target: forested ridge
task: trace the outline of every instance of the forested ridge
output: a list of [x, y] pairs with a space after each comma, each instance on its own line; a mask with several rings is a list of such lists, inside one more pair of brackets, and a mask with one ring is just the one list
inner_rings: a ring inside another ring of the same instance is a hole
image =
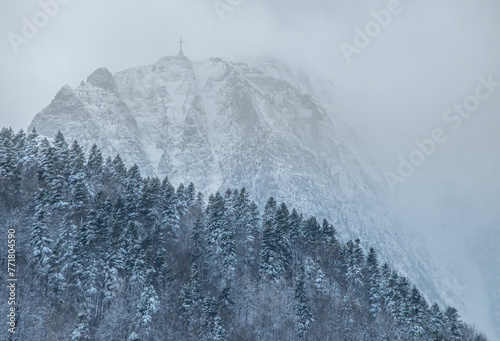
[[[60, 132], [50, 141], [41, 137], [34, 131], [28, 134], [3, 127], [0, 133], [0, 220], [4, 236], [9, 229], [15, 229], [17, 285], [15, 334], [8, 332], [5, 323], [1, 335], [12, 340], [211, 340], [336, 340], [487, 340], [484, 336], [460, 320], [457, 309], [428, 303], [418, 289], [386, 263], [381, 264], [374, 249], [364, 250], [359, 240], [342, 241], [337, 239], [335, 226], [327, 221], [305, 216], [270, 197], [262, 213], [244, 188], [215, 193], [206, 198], [197, 192], [193, 183], [174, 186], [167, 179], [143, 178], [136, 164], [127, 169], [120, 157], [104, 157], [95, 145], [86, 155], [76, 140], [68, 143]], [[3, 317], [8, 313], [7, 271], [1, 271]], [[7, 244], [2, 252], [2, 270], [7, 268]]]

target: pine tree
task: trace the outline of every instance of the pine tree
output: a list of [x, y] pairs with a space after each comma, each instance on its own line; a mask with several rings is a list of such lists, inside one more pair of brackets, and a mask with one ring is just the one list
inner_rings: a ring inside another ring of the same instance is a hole
[[47, 202], [47, 198], [48, 194], [45, 190], [41, 189], [38, 194], [36, 200], [36, 211], [32, 226], [31, 239], [31, 243], [33, 251], [33, 258], [34, 264], [44, 279], [48, 275], [49, 264], [52, 254], [52, 240], [49, 229], [47, 225], [47, 220], [49, 213]]
[[185, 188], [185, 193], [186, 203], [188, 207], [191, 207], [193, 204], [195, 200], [196, 190], [195, 186], [191, 181], [190, 183], [186, 189]]
[[316, 247], [318, 241], [320, 240], [321, 236], [321, 227], [318, 223], [315, 217], [311, 217], [305, 221], [304, 224], [304, 234], [309, 245], [313, 247]]
[[[314, 260], [310, 257], [307, 257], [305, 260], [304, 272], [306, 280], [310, 283], [311, 287], [315, 287], [316, 291], [313, 293], [316, 295], [323, 294], [321, 295], [326, 295], [328, 290], [324, 272], [322, 271], [321, 266], [322, 261], [320, 257], [319, 257]], [[299, 269], [300, 274], [301, 269]]]
[[126, 167], [125, 166], [119, 154], [117, 154], [113, 160], [112, 162], [113, 170], [113, 178], [114, 180], [120, 182], [118, 183], [123, 183], [126, 177], [127, 173]]
[[176, 199], [175, 190], [167, 178], [165, 178], [162, 183], [162, 207], [163, 224], [168, 232], [170, 230], [177, 232], [179, 227], [180, 218], [176, 206]]
[[374, 317], [381, 311], [380, 282], [380, 273], [378, 265], [378, 261], [376, 252], [372, 247], [369, 251], [366, 261], [366, 273], [365, 277], [367, 281], [368, 300], [370, 305], [370, 311]]
[[232, 281], [234, 275], [236, 263], [236, 253], [234, 235], [229, 226], [227, 219], [227, 215], [225, 201], [218, 191], [216, 194], [209, 199], [209, 203], [207, 207], [207, 218], [206, 225], [210, 235], [209, 245], [213, 245], [215, 248], [216, 259], [220, 265], [223, 272], [223, 279], [226, 283]]
[[31, 176], [31, 172], [36, 171], [37, 166], [37, 162], [39, 150], [39, 145], [38, 140], [39, 136], [35, 129], [33, 128], [32, 132], [29, 133], [26, 139], [26, 145], [25, 149], [24, 158], [25, 171], [27, 176]]
[[161, 184], [159, 179], [155, 177], [155, 178], [150, 179], [145, 182], [142, 191], [142, 195], [138, 207], [139, 211], [143, 217], [147, 225], [151, 225], [154, 221], [158, 220], [160, 212], [158, 212], [156, 204], [161, 201]]
[[438, 304], [434, 303], [431, 308], [430, 311], [430, 316], [429, 327], [433, 340], [437, 341], [442, 340], [444, 340], [444, 336], [443, 334], [445, 329], [444, 322], [444, 316]]
[[288, 276], [291, 275], [287, 272], [290, 270], [291, 259], [289, 235], [289, 212], [287, 207], [285, 203], [282, 203], [276, 211], [274, 224], [275, 228], [277, 248], [277, 258], [276, 268], [278, 273], [282, 273]]
[[221, 235], [220, 246], [222, 253], [222, 267], [224, 270], [224, 279], [227, 283], [231, 282], [234, 278], [234, 274], [236, 265], [236, 253], [234, 236], [233, 232], [229, 229], [227, 224], [224, 226], [226, 230], [223, 230]]
[[90, 200], [90, 194], [85, 171], [85, 156], [80, 146], [76, 140], [74, 140], [69, 153], [69, 189], [70, 205], [69, 205], [73, 212], [75, 221], [77, 222], [84, 217]]
[[399, 282], [397, 285], [397, 289], [399, 292], [402, 299], [402, 313], [405, 317], [406, 316], [408, 315], [409, 305], [409, 300], [411, 292], [411, 286], [407, 278], [403, 276], [399, 277]]
[[289, 221], [290, 239], [294, 247], [297, 243], [298, 239], [302, 237], [302, 233], [301, 226], [303, 222], [302, 223], [302, 218], [298, 213], [294, 207], [290, 215]]
[[85, 155], [82, 149], [77, 140], [74, 140], [72, 144], [71, 148], [69, 152], [69, 167], [70, 175], [76, 175], [80, 173], [84, 173], [85, 169]]
[[125, 202], [125, 206], [128, 216], [128, 220], [134, 220], [138, 217], [139, 211], [138, 204], [142, 194], [143, 180], [140, 174], [139, 167], [135, 164], [127, 171], [127, 177], [125, 183], [125, 197], [124, 195]]
[[426, 301], [421, 297], [420, 293], [417, 288], [413, 286], [409, 297], [408, 304], [408, 310], [406, 316], [410, 328], [409, 331], [409, 336], [414, 340], [420, 340], [424, 337], [426, 324], [425, 321], [427, 318], [427, 309], [428, 309]]
[[329, 222], [325, 219], [324, 218], [321, 228], [321, 233], [323, 241], [328, 245], [335, 245], [337, 244], [336, 235], [335, 237], [336, 232], [334, 226], [328, 223]]
[[391, 302], [392, 294], [392, 290], [390, 285], [391, 275], [392, 271], [387, 263], [384, 263], [381, 268], [380, 273], [380, 293], [381, 301], [383, 302], [382, 307], [384, 311], [389, 311]]
[[265, 208], [262, 220], [262, 233], [261, 262], [260, 271], [261, 275], [271, 280], [278, 282], [283, 269], [280, 266], [280, 243], [275, 224], [275, 220], [277, 209], [276, 201], [271, 197], [268, 201]]
[[40, 172], [41, 179], [45, 181], [46, 186], [49, 188], [47, 201], [56, 209], [60, 209], [66, 205], [65, 199], [67, 188], [67, 181], [69, 174], [68, 157], [69, 153], [68, 146], [63, 135], [59, 132], [55, 137], [53, 146], [47, 139], [42, 140], [41, 149], [42, 162], [40, 167], [41, 173]]
[[305, 243], [305, 239], [302, 228], [303, 224], [303, 217], [293, 208], [289, 218], [289, 234], [291, 249], [291, 264], [290, 266], [293, 272], [298, 271], [300, 266], [303, 262], [304, 253], [306, 252]]
[[189, 331], [189, 337], [193, 339], [197, 339], [202, 329], [204, 320], [202, 308], [204, 299], [201, 289], [201, 282], [199, 274], [195, 266], [192, 266], [191, 273], [188, 283], [182, 288], [180, 297], [181, 303], [181, 314], [183, 319], [183, 323]]
[[79, 173], [72, 177], [72, 183], [70, 188], [71, 192], [70, 205], [73, 210], [78, 217], [82, 217], [85, 211], [90, 200], [90, 195], [85, 177], [84, 177], [83, 173]]
[[[92, 252], [96, 252], [99, 258], [104, 257], [109, 245], [109, 238], [111, 230], [111, 224], [110, 220], [112, 216], [112, 204], [110, 200], [103, 192], [99, 192], [94, 199], [93, 208], [89, 213], [88, 229], [89, 233], [87, 240], [89, 247]], [[106, 259], [110, 258], [109, 254]]]
[[349, 240], [346, 245], [342, 253], [343, 265], [348, 286], [354, 290], [358, 290], [364, 287], [364, 282], [365, 280], [363, 275], [364, 259], [364, 254], [361, 248], [359, 239], [356, 239], [356, 241]]
[[188, 202], [186, 194], [186, 189], [183, 183], [180, 183], [175, 193], [175, 197], [176, 199], [175, 203], [176, 205], [176, 209], [180, 218], [187, 214], [188, 210]]
[[69, 157], [70, 153], [68, 145], [61, 131], [58, 131], [57, 135], [55, 136], [54, 141], [55, 155], [54, 166], [58, 174], [63, 178], [61, 179], [67, 180], [69, 173]]
[[307, 332], [310, 329], [311, 325], [314, 321], [309, 305], [309, 301], [306, 295], [305, 282], [303, 274], [301, 274], [296, 280], [294, 290], [295, 308], [296, 324], [299, 338], [304, 339]]
[[233, 211], [237, 255], [238, 263], [242, 265], [240, 271], [242, 276], [250, 275], [252, 274], [252, 270], [258, 267], [258, 255], [257, 253], [260, 236], [258, 228], [259, 216], [258, 209], [255, 203], [250, 201], [248, 194], [244, 187], [239, 191], [234, 192], [232, 201], [234, 206]]
[[111, 196], [115, 197], [115, 188], [112, 183], [113, 179], [113, 168], [112, 159], [109, 155], [105, 160], [103, 165], [102, 178], [102, 185], [106, 192], [111, 194]]
[[25, 151], [27, 144], [27, 136], [23, 129], [22, 128], [19, 132], [14, 135], [12, 140], [14, 147], [14, 152], [16, 160], [16, 162], [20, 161], [24, 156], [25, 155]]
[[203, 193], [199, 192], [198, 192], [196, 196], [195, 202], [193, 204], [192, 213], [194, 220], [194, 221], [202, 219], [203, 213], [205, 209], [205, 204], [204, 197]]
[[103, 167], [103, 157], [100, 150], [98, 148], [96, 144], [93, 144], [90, 151], [87, 162], [86, 167], [87, 177], [88, 175], [89, 179], [94, 179], [100, 177], [102, 173]]
[[206, 237], [204, 234], [204, 229], [203, 222], [198, 219], [194, 224], [192, 234], [192, 242], [191, 263], [197, 268], [195, 269], [201, 270], [204, 262], [203, 258], [206, 253], [206, 250], [204, 241]]
[[445, 315], [445, 323], [447, 330], [447, 335], [450, 340], [462, 340], [462, 333], [461, 331], [462, 327], [459, 318], [457, 309], [453, 307], [447, 307], [447, 308], [444, 315]]
[[73, 233], [75, 227], [71, 225], [69, 217], [65, 216], [62, 220], [58, 228], [58, 235], [49, 261], [48, 280], [48, 285], [53, 291], [52, 299], [56, 300], [60, 303], [63, 303], [63, 293], [67, 290], [68, 283], [66, 275], [72, 255], [74, 239], [75, 237]]
[[390, 280], [390, 285], [392, 292], [391, 302], [390, 304], [391, 314], [396, 323], [403, 328], [408, 329], [406, 318], [408, 309], [408, 302], [407, 298], [409, 289], [409, 283], [405, 277], [401, 277], [394, 271]]
[[13, 207], [21, 204], [20, 200], [20, 192], [22, 179], [23, 167], [22, 156], [23, 158], [25, 137], [23, 130], [16, 134], [13, 133], [12, 129], [3, 128], [0, 132], [0, 186], [3, 189], [4, 195], [0, 200], [1, 204], [7, 207]]
[[24, 158], [26, 151], [26, 146], [27, 138], [25, 133], [22, 129], [13, 136], [14, 160], [14, 164], [15, 166], [14, 171], [11, 177], [11, 189], [14, 196], [19, 197], [20, 195], [19, 191], [21, 190], [22, 175], [24, 171]]
[[39, 180], [43, 182], [47, 186], [55, 179], [54, 169], [55, 149], [45, 137], [41, 142], [39, 152], [40, 150], [39, 174]]
[[138, 319], [140, 327], [149, 327], [155, 314], [160, 310], [160, 302], [157, 294], [155, 289], [152, 284], [152, 280], [148, 279], [142, 292], [140, 296], [138, 305], [137, 306], [137, 311], [136, 318]]
[[14, 174], [16, 167], [16, 159], [14, 145], [14, 134], [12, 128], [3, 128], [0, 132], [0, 176], [5, 177], [11, 176]]
[[203, 310], [205, 317], [205, 329], [208, 333], [207, 337], [202, 339], [207, 341], [218, 340], [226, 340], [226, 332], [221, 318], [219, 312], [219, 307], [216, 300], [212, 296], [208, 296], [204, 298], [203, 306]]
[[390, 313], [395, 322], [398, 323], [403, 319], [403, 313], [401, 308], [402, 302], [402, 297], [397, 289], [398, 281], [399, 283], [399, 278], [398, 274], [394, 271], [392, 271], [390, 277], [388, 285], [386, 300], [387, 309]]

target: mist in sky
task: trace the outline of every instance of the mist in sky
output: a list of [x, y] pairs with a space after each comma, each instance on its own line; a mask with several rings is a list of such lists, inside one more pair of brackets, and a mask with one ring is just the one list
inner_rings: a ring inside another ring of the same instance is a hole
[[[491, 334], [492, 326], [487, 317], [488, 286], [483, 279], [485, 270], [476, 251], [483, 231], [488, 228], [500, 229], [500, 183], [498, 172], [500, 165], [500, 87], [494, 85], [500, 81], [500, 2], [493, 0], [403, 0], [399, 1], [297, 0], [252, 1], [206, 0], [137, 1], [125, 0], [72, 0], [51, 8], [53, 16], [37, 17], [50, 0], [5, 0], [0, 15], [0, 125], [26, 129], [34, 115], [51, 102], [57, 91], [65, 84], [75, 87], [98, 67], [105, 66], [113, 73], [129, 67], [151, 64], [163, 56], [177, 54], [179, 36], [185, 41], [184, 52], [192, 61], [218, 57], [228, 60], [248, 62], [262, 54], [274, 56], [307, 73], [331, 80], [338, 114], [353, 127], [358, 137], [382, 172], [389, 172], [400, 177], [394, 188], [392, 206], [408, 230], [421, 236], [451, 264], [465, 285], [466, 300], [471, 304], [466, 318]], [[401, 176], [398, 167], [418, 148], [414, 141], [432, 140], [435, 129], [441, 130], [441, 140], [408, 176]], [[475, 110], [461, 115], [453, 109], [455, 104], [471, 106], [481, 81], [491, 79], [490, 89], [483, 85]], [[23, 33], [23, 26], [38, 20], [42, 25], [27, 39]], [[367, 33], [365, 27], [377, 17], [384, 22]], [[357, 28], [369, 39], [356, 40]], [[390, 18], [381, 15], [390, 12]]]

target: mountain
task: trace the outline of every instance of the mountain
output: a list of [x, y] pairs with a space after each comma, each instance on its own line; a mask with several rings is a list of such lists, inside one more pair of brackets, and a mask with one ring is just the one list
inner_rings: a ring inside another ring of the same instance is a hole
[[53, 137], [59, 130], [70, 140], [77, 139], [87, 151], [95, 143], [105, 155], [120, 155], [127, 165], [137, 164], [145, 176], [167, 177], [174, 185], [192, 181], [203, 193], [245, 187], [261, 208], [270, 196], [308, 214], [329, 218], [343, 240], [360, 238], [364, 248], [377, 247], [381, 257], [419, 286], [427, 298], [445, 305], [453, 305], [464, 311], [460, 296], [461, 287], [452, 273], [415, 238], [406, 234], [384, 205], [385, 189], [377, 171], [371, 167], [355, 140], [339, 119], [325, 85], [313, 81], [305, 75], [297, 73], [280, 61], [269, 58], [259, 59], [251, 65], [230, 62], [217, 58], [193, 62], [184, 55], [163, 57], [152, 65], [131, 68], [112, 74], [105, 68], [99, 68], [75, 89], [64, 85], [49, 105], [34, 117], [29, 129], [35, 128], [42, 136]]

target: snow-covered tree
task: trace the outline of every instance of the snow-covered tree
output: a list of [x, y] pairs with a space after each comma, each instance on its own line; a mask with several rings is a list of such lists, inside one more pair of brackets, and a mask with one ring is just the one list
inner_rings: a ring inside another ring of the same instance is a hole
[[304, 339], [307, 332], [310, 329], [311, 325], [314, 321], [309, 305], [309, 301], [306, 293], [304, 276], [300, 275], [296, 280], [294, 290], [295, 308], [296, 323], [298, 335], [300, 339]]

